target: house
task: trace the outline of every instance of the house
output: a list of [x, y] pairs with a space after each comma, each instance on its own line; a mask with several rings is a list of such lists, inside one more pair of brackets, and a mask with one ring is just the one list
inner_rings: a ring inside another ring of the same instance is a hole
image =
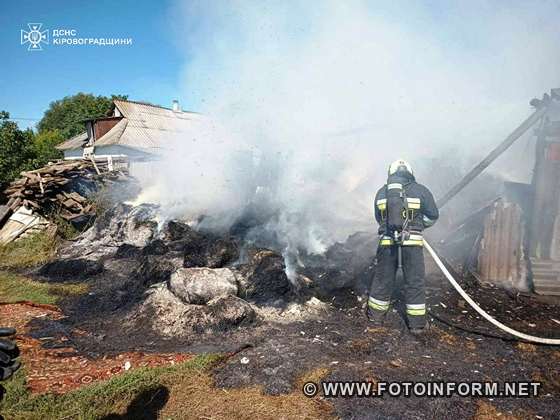
[[132, 175], [149, 170], [147, 162], [157, 160], [170, 141], [180, 136], [195, 136], [203, 121], [203, 117], [199, 114], [194, 112], [187, 112], [180, 109], [178, 101], [173, 101], [172, 109], [146, 103], [123, 100], [114, 100], [111, 115], [86, 121], [86, 130], [79, 134], [58, 145], [57, 149], [63, 151], [65, 159], [95, 158], [97, 160], [106, 160], [112, 165], [114, 161], [126, 161]]

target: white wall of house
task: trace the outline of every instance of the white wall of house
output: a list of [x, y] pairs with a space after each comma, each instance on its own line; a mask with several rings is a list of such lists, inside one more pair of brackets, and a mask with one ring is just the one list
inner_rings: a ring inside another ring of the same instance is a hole
[[[139, 150], [121, 146], [119, 145], [110, 145], [106, 146], [99, 146], [95, 147], [95, 155], [96, 159], [101, 159], [109, 157], [107, 156], [120, 157], [126, 156], [129, 162], [129, 173], [133, 176], [144, 179], [148, 179], [153, 174], [154, 166], [154, 162], [158, 159], [157, 155], [144, 152]], [[79, 159], [83, 157], [83, 148], [78, 149], [64, 150], [64, 159]]]
[[64, 158], [66, 159], [70, 159], [81, 158], [83, 155], [83, 149], [81, 148], [78, 149], [64, 150]]
[[139, 150], [121, 146], [119, 145], [110, 145], [106, 146], [95, 146], [95, 156], [106, 156], [110, 155], [117, 156], [123, 155], [127, 156], [131, 160], [149, 160], [154, 158], [154, 155]]
[[[126, 156], [132, 160], [152, 160], [156, 158], [156, 155], [138, 150], [117, 145], [111, 145], [107, 146], [96, 146], [94, 152], [97, 157], [106, 156]], [[82, 158], [84, 149], [79, 147], [78, 149], [64, 150], [64, 158], [67, 159]]]

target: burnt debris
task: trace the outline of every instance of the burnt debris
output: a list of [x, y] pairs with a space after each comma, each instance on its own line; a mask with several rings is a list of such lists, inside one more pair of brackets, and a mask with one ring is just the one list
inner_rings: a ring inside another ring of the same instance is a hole
[[[62, 247], [56, 260], [39, 268], [36, 273], [49, 282], [70, 281], [83, 281], [89, 284], [89, 293], [82, 296], [64, 298], [65, 311], [71, 314], [68, 321], [83, 328], [113, 321], [129, 334], [182, 337], [189, 340], [205, 332], [224, 331], [255, 324], [272, 313], [267, 308], [271, 308], [278, 313], [289, 307], [291, 312], [303, 316], [317, 310], [316, 305], [305, 305], [313, 296], [331, 296], [342, 290], [348, 290], [369, 282], [375, 248], [374, 239], [364, 234], [353, 235], [346, 243], [336, 244], [324, 256], [311, 256], [301, 253], [302, 274], [295, 279], [288, 279], [283, 256], [276, 251], [251, 245], [241, 237], [234, 237], [196, 229], [188, 224], [176, 220], [161, 222], [159, 207], [151, 205], [134, 206], [121, 203], [108, 209], [98, 217], [92, 227], [74, 241]], [[293, 305], [300, 305], [299, 309], [294, 309]]]
[[248, 251], [248, 261], [240, 267], [241, 276], [240, 295], [250, 301], [257, 303], [262, 303], [271, 301], [285, 297], [289, 297], [293, 287], [286, 274], [283, 257], [271, 250], [254, 248]]

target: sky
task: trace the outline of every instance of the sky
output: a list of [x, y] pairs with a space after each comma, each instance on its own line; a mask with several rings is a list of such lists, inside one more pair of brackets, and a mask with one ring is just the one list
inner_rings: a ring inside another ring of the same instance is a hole
[[[96, 95], [127, 94], [132, 99], [148, 101], [170, 107], [172, 100], [177, 97], [180, 69], [189, 59], [178, 48], [171, 34], [169, 22], [169, 5], [166, 1], [98, 0], [94, 1], [42, 0], [17, 1], [4, 0], [1, 5], [0, 20], [0, 49], [2, 56], [0, 71], [0, 109], [9, 111], [12, 117], [29, 118], [41, 118], [51, 101], [80, 92], [92, 93]], [[56, 29], [75, 29], [78, 38], [132, 38], [132, 45], [114, 46], [70, 46], [52, 45], [52, 32]], [[27, 23], [43, 23], [43, 30], [48, 29], [51, 35], [50, 44], [44, 46], [42, 51], [27, 51], [27, 45], [21, 45], [20, 30], [28, 30]], [[34, 121], [17, 121], [23, 126], [34, 125]]]
[[[13, 117], [40, 118], [50, 102], [79, 91], [105, 95], [116, 93], [166, 106], [177, 97], [185, 109], [203, 108], [206, 102], [214, 103], [215, 87], [227, 70], [223, 65], [232, 65], [229, 52], [244, 54], [250, 46], [257, 50], [267, 44], [269, 51], [309, 40], [325, 21], [333, 7], [333, 1], [308, 2], [294, 1], [161, 1], [137, 0], [109, 1], [31, 0], [25, 1], [3, 0], [0, 18], [0, 48], [4, 62], [0, 69], [0, 107], [10, 112]], [[488, 96], [499, 96], [504, 103], [525, 105], [532, 96], [540, 95], [557, 69], [558, 58], [545, 56], [558, 50], [560, 38], [555, 30], [560, 14], [558, 2], [475, 1], [467, 2], [429, 1], [420, 2], [350, 1], [358, 14], [368, 14], [369, 22], [389, 28], [394, 24], [403, 40], [420, 34], [424, 42], [410, 43], [414, 47], [422, 47], [432, 58], [439, 55], [440, 65], [469, 67], [469, 72], [460, 76], [478, 81], [470, 86], [473, 91], [492, 92]], [[59, 46], [47, 45], [40, 51], [27, 52], [27, 46], [20, 44], [20, 32], [31, 22], [43, 23], [43, 29], [75, 29], [79, 37], [112, 37], [133, 38], [132, 46]], [[441, 80], [440, 102], [455, 106], [463, 100], [454, 86], [444, 85], [450, 80]], [[530, 79], [540, 65], [539, 73], [546, 73], [549, 80], [538, 82]], [[527, 54], [522, 60], [511, 61], [520, 50]], [[341, 15], [351, 17], [350, 8], [341, 7]], [[402, 65], [416, 66], [415, 62], [403, 60]], [[194, 59], [198, 65], [192, 70], [189, 66]], [[213, 53], [201, 54], [201, 47]], [[33, 121], [19, 121], [25, 126]], [[388, 32], [381, 29], [381, 37]], [[251, 36], [263, 36], [260, 40]], [[227, 45], [229, 51], [221, 50]], [[346, 127], [350, 130], [361, 127]]]
[[[3, 0], [0, 16], [0, 48], [3, 58], [0, 70], [0, 107], [9, 111], [13, 117], [40, 118], [51, 101], [80, 91], [106, 95], [117, 93], [167, 106], [176, 97], [186, 109], [203, 108], [214, 93], [200, 78], [220, 78], [222, 59], [215, 42], [229, 43], [240, 53], [252, 42], [258, 50], [260, 42], [249, 39], [253, 34], [264, 35], [263, 41], [272, 47], [308, 39], [317, 28], [317, 22], [324, 22], [325, 11], [333, 8], [331, 1], [308, 2], [294, 1], [167, 1], [133, 0], [111, 1], [29, 0], [25, 1]], [[489, 74], [478, 79], [480, 85], [473, 84], [472, 90], [491, 91], [505, 102], [525, 105], [532, 96], [540, 95], [549, 79], [540, 83], [530, 80], [537, 67], [548, 67], [548, 74], [557, 71], [557, 58], [545, 56], [558, 50], [560, 38], [555, 30], [560, 14], [558, 2], [480, 1], [466, 2], [430, 1], [420, 2], [348, 1], [357, 7], [359, 13], [368, 13], [373, 22], [400, 27], [403, 36], [421, 34], [427, 53], [441, 55], [446, 65], [470, 66], [469, 71]], [[79, 37], [120, 37], [133, 39], [133, 46], [58, 46], [48, 45], [41, 51], [27, 51], [27, 46], [20, 45], [20, 32], [31, 22], [43, 23], [43, 29], [76, 29]], [[440, 86], [446, 91], [441, 100], [452, 104], [461, 103], [454, 86]], [[193, 59], [205, 64], [197, 66], [206, 73], [189, 78], [185, 76]], [[528, 54], [525, 59], [511, 63], [512, 55], [519, 54], [520, 49]], [[201, 57], [200, 46], [213, 51], [213, 56]], [[280, 16], [271, 20], [272, 11]], [[33, 121], [19, 121], [25, 126]]]

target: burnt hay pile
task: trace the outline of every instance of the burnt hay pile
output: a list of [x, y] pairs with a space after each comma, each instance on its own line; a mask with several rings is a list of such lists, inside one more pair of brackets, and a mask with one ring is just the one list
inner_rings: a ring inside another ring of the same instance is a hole
[[254, 247], [239, 236], [223, 235], [197, 230], [180, 221], [160, 221], [158, 206], [117, 204], [99, 216], [93, 226], [76, 240], [62, 247], [56, 260], [41, 267], [37, 274], [50, 282], [85, 281], [89, 286], [89, 294], [66, 300], [64, 309], [74, 323], [80, 325], [112, 322], [122, 331], [146, 331], [164, 337], [189, 337], [197, 334], [231, 330], [243, 326], [253, 325], [274, 315], [301, 318], [325, 310], [328, 306], [316, 298], [334, 297], [337, 291], [359, 288], [372, 268], [374, 247], [371, 238], [359, 235], [351, 236], [346, 244], [336, 244], [323, 256], [303, 256], [304, 264], [297, 279], [290, 281], [287, 276], [282, 255], [274, 250]]

